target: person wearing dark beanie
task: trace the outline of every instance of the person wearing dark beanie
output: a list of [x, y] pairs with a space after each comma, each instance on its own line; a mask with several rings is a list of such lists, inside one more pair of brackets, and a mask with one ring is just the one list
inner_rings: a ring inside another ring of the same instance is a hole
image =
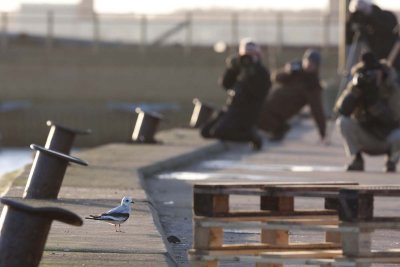
[[220, 85], [227, 93], [226, 103], [222, 110], [215, 112], [207, 122], [202, 127], [200, 133], [203, 138], [215, 138], [222, 141], [243, 142], [249, 142], [254, 150], [257, 151], [262, 149], [262, 138], [259, 134], [256, 125], [264, 99], [268, 92], [271, 84], [269, 70], [263, 65], [261, 48], [253, 41], [249, 38], [245, 38], [240, 41], [239, 49], [237, 54], [231, 56], [226, 59], [226, 67], [224, 72], [220, 79]]
[[316, 123], [321, 140], [325, 140], [326, 124], [326, 120], [322, 104], [322, 97], [321, 99], [322, 88], [319, 77], [319, 71], [322, 59], [320, 53], [314, 49], [307, 49], [303, 55], [301, 60], [295, 60], [286, 64], [283, 68], [277, 71], [273, 76], [274, 85], [264, 104], [258, 125], [260, 129], [265, 131], [269, 137], [271, 141], [281, 141], [290, 128], [289, 121], [292, 117], [300, 112], [303, 107], [309, 106], [313, 117]]

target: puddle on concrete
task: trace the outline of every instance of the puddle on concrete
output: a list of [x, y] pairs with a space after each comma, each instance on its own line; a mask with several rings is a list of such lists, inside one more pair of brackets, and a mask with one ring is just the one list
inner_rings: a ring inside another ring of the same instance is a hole
[[300, 165], [278, 164], [249, 164], [232, 160], [214, 160], [212, 161], [203, 161], [198, 167], [202, 170], [241, 170], [241, 173], [233, 173], [197, 172], [189, 172], [191, 171], [163, 173], [158, 175], [157, 178], [165, 180], [174, 180], [197, 181], [214, 179], [217, 180], [241, 180], [264, 181], [279, 181], [283, 179], [294, 181], [304, 179], [297, 177], [285, 176], [249, 174], [248, 172], [256, 171], [263, 172], [291, 172], [295, 173], [308, 172], [343, 172], [345, 167], [314, 165]]
[[228, 160], [215, 160], [213, 161], [206, 161], [200, 164], [200, 168], [211, 169], [236, 169], [254, 171], [258, 171], [279, 172], [283, 171], [298, 172], [340, 172], [344, 171], [344, 167], [333, 166], [313, 165], [300, 165], [278, 164], [249, 164], [241, 162]]
[[213, 179], [230, 180], [248, 180], [259, 181], [257, 180], [264, 181], [277, 181], [282, 180], [282, 178], [293, 180], [298, 180], [300, 181], [305, 179], [297, 177], [276, 176], [260, 175], [256, 175], [241, 173], [216, 173], [194, 172], [171, 172], [169, 173], [164, 173], [157, 175], [157, 178], [164, 180], [175, 180], [196, 181]]

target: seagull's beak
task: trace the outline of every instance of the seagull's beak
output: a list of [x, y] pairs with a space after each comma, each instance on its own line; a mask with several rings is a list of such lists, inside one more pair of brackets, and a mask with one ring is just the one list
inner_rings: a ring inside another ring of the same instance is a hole
[[132, 199], [131, 203], [133, 204], [134, 202]]

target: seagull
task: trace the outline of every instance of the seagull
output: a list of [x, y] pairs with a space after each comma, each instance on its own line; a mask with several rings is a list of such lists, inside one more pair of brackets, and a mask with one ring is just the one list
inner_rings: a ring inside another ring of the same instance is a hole
[[[131, 203], [135, 203], [134, 202], [131, 197], [129, 197], [125, 196], [121, 201], [121, 205], [114, 208], [100, 215], [88, 215], [90, 216], [85, 218], [85, 219], [98, 220], [107, 222], [114, 225], [115, 227], [116, 232], [122, 232], [120, 228], [120, 225], [126, 221], [129, 218], [131, 210]], [[119, 230], [117, 230], [117, 225], [119, 226]]]

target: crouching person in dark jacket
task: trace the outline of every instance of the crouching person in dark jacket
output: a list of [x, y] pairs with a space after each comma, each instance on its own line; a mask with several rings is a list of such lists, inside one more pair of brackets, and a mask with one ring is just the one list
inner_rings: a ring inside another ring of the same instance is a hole
[[228, 96], [226, 104], [220, 112], [214, 114], [201, 130], [201, 135], [206, 138], [215, 138], [226, 141], [245, 142], [250, 142], [255, 150], [261, 149], [262, 145], [262, 140], [257, 131], [256, 124], [258, 120], [261, 107], [271, 85], [269, 70], [261, 63], [261, 52], [259, 47], [252, 41], [248, 39], [244, 39], [240, 41], [239, 51], [239, 55], [226, 59], [226, 69], [221, 81], [222, 87], [227, 90]]
[[397, 163], [399, 159], [400, 145], [400, 92], [396, 80], [397, 78], [396, 71], [385, 63], [377, 60], [372, 53], [365, 53], [362, 57], [362, 62], [356, 65], [353, 69], [353, 79], [348, 86], [339, 99], [336, 108], [340, 115], [337, 121], [338, 126], [343, 137], [347, 154], [353, 156], [353, 160], [347, 167], [348, 171], [364, 171], [364, 162], [362, 157], [362, 153], [373, 155], [387, 154], [387, 159], [385, 169], [386, 172], [395, 172]]

